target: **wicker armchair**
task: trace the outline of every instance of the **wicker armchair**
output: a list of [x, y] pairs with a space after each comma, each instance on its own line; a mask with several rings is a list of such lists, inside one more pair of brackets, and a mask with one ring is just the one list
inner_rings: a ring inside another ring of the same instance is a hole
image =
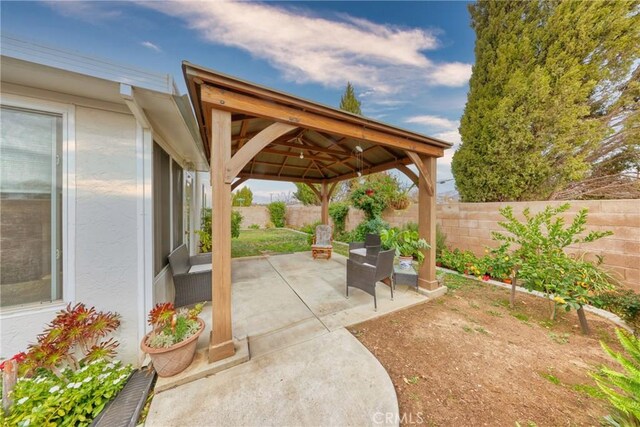
[[365, 238], [365, 242], [353, 242], [349, 243], [349, 258], [357, 262], [364, 263], [375, 264], [376, 262], [377, 256], [381, 248], [381, 240], [379, 235], [375, 234], [368, 234]]
[[[349, 287], [354, 287], [362, 290], [373, 296], [374, 300], [374, 308], [377, 312], [376, 282], [387, 279], [391, 281], [393, 273], [393, 263], [395, 255], [395, 249], [389, 249], [391, 250], [381, 251], [377, 254], [375, 265], [367, 263], [360, 263], [351, 258], [347, 260], [346, 296], [349, 297]], [[393, 301], [393, 283], [390, 281], [391, 298]]]
[[175, 289], [175, 306], [180, 307], [204, 301], [212, 301], [212, 286], [211, 253], [200, 254], [189, 257], [187, 246], [183, 244], [173, 251], [168, 257], [172, 272]]

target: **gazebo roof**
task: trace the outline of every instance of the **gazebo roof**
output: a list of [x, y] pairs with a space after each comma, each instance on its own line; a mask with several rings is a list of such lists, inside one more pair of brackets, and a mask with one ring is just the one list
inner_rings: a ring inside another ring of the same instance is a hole
[[240, 179], [262, 179], [312, 183], [335, 182], [357, 176], [358, 171], [365, 175], [407, 165], [413, 163], [407, 151], [434, 157], [442, 157], [445, 149], [451, 147], [451, 143], [383, 123], [245, 81], [183, 61], [183, 70], [190, 97], [194, 106], [207, 157], [210, 161], [211, 108], [231, 112], [231, 153], [232, 157], [251, 139], [275, 123], [282, 123], [275, 133], [275, 137], [244, 165], [237, 175]]

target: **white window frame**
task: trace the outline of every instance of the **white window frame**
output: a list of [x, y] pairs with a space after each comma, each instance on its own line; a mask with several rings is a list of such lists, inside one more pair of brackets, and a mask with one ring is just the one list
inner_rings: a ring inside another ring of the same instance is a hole
[[76, 207], [75, 156], [76, 150], [75, 127], [75, 105], [11, 94], [0, 94], [0, 102], [2, 106], [18, 108], [60, 115], [62, 120], [62, 230], [57, 231], [62, 233], [63, 269], [62, 299], [51, 301], [30, 303], [0, 308], [0, 319], [14, 317], [25, 312], [41, 311], [46, 308], [55, 311], [69, 303], [75, 301], [75, 257]]

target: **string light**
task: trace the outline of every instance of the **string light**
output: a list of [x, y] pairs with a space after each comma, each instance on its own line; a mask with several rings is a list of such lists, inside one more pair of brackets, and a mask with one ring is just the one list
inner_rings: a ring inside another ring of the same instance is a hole
[[300, 159], [304, 159], [304, 155], [302, 151], [300, 153]]

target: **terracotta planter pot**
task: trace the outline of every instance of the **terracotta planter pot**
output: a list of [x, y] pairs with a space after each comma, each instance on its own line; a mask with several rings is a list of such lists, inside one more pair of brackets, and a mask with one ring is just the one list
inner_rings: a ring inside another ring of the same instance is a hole
[[413, 259], [413, 257], [401, 256], [398, 257], [399, 261], [399, 264], [401, 269], [408, 269], [412, 267]]
[[510, 284], [512, 283], [512, 279], [510, 278], [503, 278], [502, 281], [503, 283]]
[[440, 262], [436, 262], [436, 266], [438, 267], [442, 267], [442, 263]]
[[169, 377], [180, 373], [190, 365], [194, 357], [198, 338], [204, 330], [205, 324], [202, 319], [198, 318], [197, 319], [201, 329], [192, 336], [185, 340], [168, 348], [153, 348], [146, 345], [146, 342], [151, 333], [146, 335], [143, 339], [140, 346], [143, 352], [148, 353], [152, 361], [155, 369], [159, 377]]

